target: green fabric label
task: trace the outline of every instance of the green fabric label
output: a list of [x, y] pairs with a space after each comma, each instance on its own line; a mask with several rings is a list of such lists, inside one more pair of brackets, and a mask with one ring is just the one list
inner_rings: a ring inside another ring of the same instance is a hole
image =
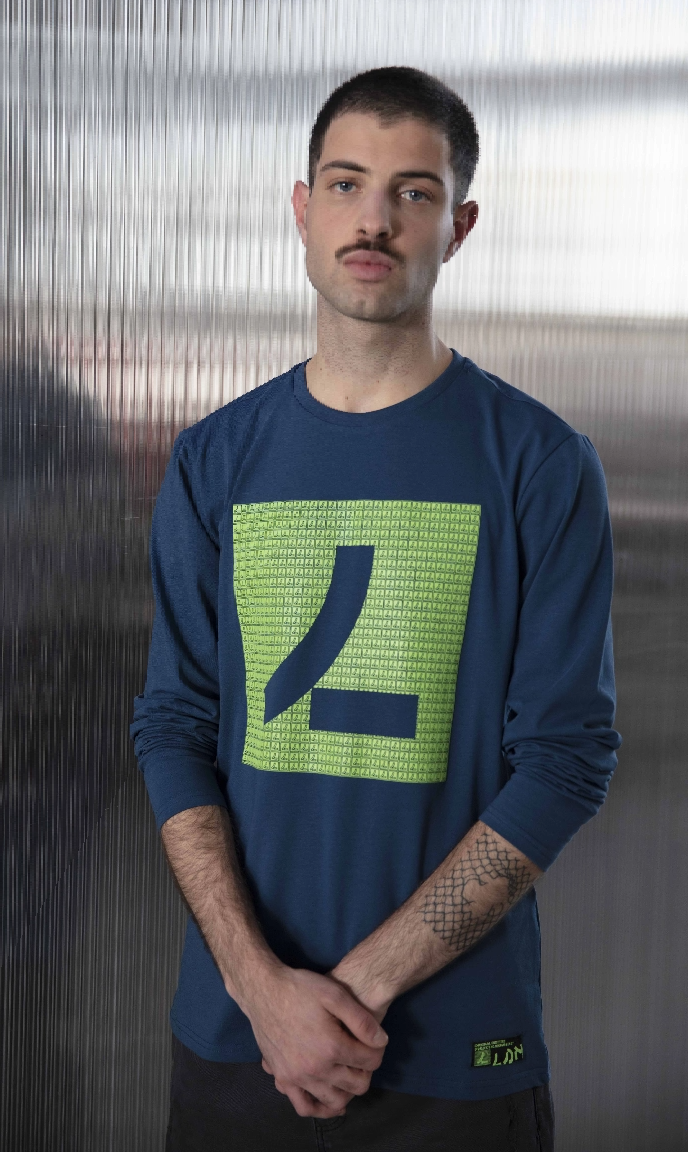
[[[289, 501], [233, 506], [234, 588], [245, 654], [248, 714], [243, 760], [259, 770], [308, 772], [406, 782], [436, 782], [445, 780], [457, 675], [477, 549], [480, 517], [479, 505], [404, 501]], [[340, 691], [320, 693], [319, 709], [336, 702], [371, 703], [371, 711], [393, 694], [416, 699], [412, 727], [406, 738], [360, 731], [329, 731], [327, 721], [314, 722], [310, 689], [266, 722], [266, 687], [281, 665], [292, 668], [287, 659], [329, 607], [323, 605], [334, 577], [336, 550], [353, 555], [357, 545], [366, 568], [361, 602], [354, 599], [353, 626], [330, 664], [311, 687]]]
[[524, 1051], [521, 1036], [511, 1038], [473, 1043], [472, 1067], [502, 1067], [524, 1059]]

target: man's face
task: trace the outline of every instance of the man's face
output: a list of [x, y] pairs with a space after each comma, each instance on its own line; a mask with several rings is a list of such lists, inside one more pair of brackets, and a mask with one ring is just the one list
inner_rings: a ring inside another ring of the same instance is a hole
[[389, 322], [427, 307], [441, 264], [452, 256], [476, 220], [477, 206], [472, 201], [452, 211], [454, 180], [448, 141], [438, 129], [411, 117], [385, 127], [374, 114], [348, 113], [336, 118], [327, 130], [311, 193], [301, 180], [294, 186], [293, 205], [299, 230], [305, 244], [307, 274], [314, 287], [336, 311], [348, 317], [376, 322]]

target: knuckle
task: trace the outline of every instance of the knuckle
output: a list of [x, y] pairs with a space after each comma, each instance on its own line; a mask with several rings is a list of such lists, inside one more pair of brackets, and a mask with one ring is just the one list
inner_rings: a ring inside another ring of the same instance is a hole
[[308, 1099], [304, 1093], [293, 1088], [292, 1090], [287, 1093], [289, 1099], [298, 1115], [303, 1116], [307, 1116], [311, 1115], [311, 1110]]
[[333, 1085], [327, 1084], [323, 1081], [315, 1081], [309, 1084], [307, 1090], [314, 1099], [310, 1102], [317, 1111], [324, 1109], [340, 1109], [347, 1097], [340, 1089]]
[[368, 1074], [358, 1070], [351, 1069], [347, 1084], [348, 1091], [358, 1095], [363, 1094], [368, 1088], [370, 1078]]
[[372, 1040], [378, 1034], [379, 1026], [369, 1013], [363, 1010], [361, 1013], [361, 1021], [363, 1027]]
[[328, 997], [326, 1003], [326, 1007], [336, 1015], [346, 1012], [352, 1012], [354, 1008], [351, 995], [343, 988], [338, 985], [334, 985], [328, 992]]
[[326, 1000], [334, 1005], [341, 1005], [348, 1001], [350, 998], [344, 988], [337, 981], [329, 979], [327, 985], [324, 986], [323, 990]]

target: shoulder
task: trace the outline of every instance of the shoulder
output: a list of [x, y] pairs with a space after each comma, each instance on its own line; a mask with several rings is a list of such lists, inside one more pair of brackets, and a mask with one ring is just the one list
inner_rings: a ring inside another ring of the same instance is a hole
[[230, 493], [248, 447], [262, 422], [269, 417], [289, 392], [292, 369], [228, 403], [179, 433], [174, 443], [166, 476], [161, 492], [164, 500], [167, 488], [176, 507], [191, 503], [211, 538], [217, 541], [220, 537]]
[[466, 383], [469, 384], [479, 403], [490, 406], [501, 420], [517, 427], [539, 431], [555, 441], [564, 440], [577, 432], [561, 416], [530, 395], [505, 381], [495, 374], [483, 369], [466, 357], [463, 364], [463, 369]]
[[209, 451], [234, 454], [257, 423], [268, 417], [288, 393], [294, 368], [237, 397], [179, 433], [173, 450], [174, 454], [184, 453], [188, 458], [199, 458]]
[[466, 396], [468, 388], [473, 398], [475, 421], [478, 429], [486, 429], [486, 440], [493, 452], [499, 451], [501, 461], [510, 461], [509, 472], [515, 479], [515, 495], [519, 503], [527, 490], [536, 483], [552, 483], [556, 474], [562, 484], [568, 475], [576, 485], [584, 474], [590, 475], [602, 487], [603, 474], [598, 455], [590, 440], [547, 406], [494, 374], [480, 368], [467, 358], [464, 363], [463, 386]]

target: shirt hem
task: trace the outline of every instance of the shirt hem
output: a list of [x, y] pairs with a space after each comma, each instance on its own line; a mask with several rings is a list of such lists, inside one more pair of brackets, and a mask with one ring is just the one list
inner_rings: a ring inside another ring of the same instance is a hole
[[[432, 1080], [413, 1075], [408, 1078], [403, 1074], [395, 1084], [386, 1074], [379, 1076], [375, 1071], [372, 1076], [372, 1084], [386, 1090], [406, 1094], [427, 1096], [446, 1099], [469, 1100], [481, 1100], [502, 1097], [522, 1090], [549, 1084], [550, 1078], [548, 1066], [539, 1066], [522, 1072], [503, 1075], [500, 1081], [494, 1079], [473, 1085], [460, 1085], [443, 1077], [436, 1077]], [[230, 1059], [225, 1053], [221, 1054], [219, 1045], [210, 1045], [179, 1022], [170, 1012], [171, 1028], [176, 1037], [203, 1058], [218, 1063], [261, 1063], [261, 1056], [256, 1055], [257, 1046], [252, 1052], [243, 1046]]]
[[518, 1074], [505, 1075], [501, 1082], [496, 1081], [473, 1085], [453, 1083], [442, 1077], [437, 1077], [432, 1081], [415, 1076], [403, 1077], [398, 1083], [393, 1083], [385, 1076], [372, 1075], [372, 1083], [381, 1088], [406, 1094], [430, 1096], [438, 1098], [465, 1100], [480, 1100], [496, 1098], [534, 1087], [543, 1086], [551, 1082], [548, 1067], [538, 1067]]

